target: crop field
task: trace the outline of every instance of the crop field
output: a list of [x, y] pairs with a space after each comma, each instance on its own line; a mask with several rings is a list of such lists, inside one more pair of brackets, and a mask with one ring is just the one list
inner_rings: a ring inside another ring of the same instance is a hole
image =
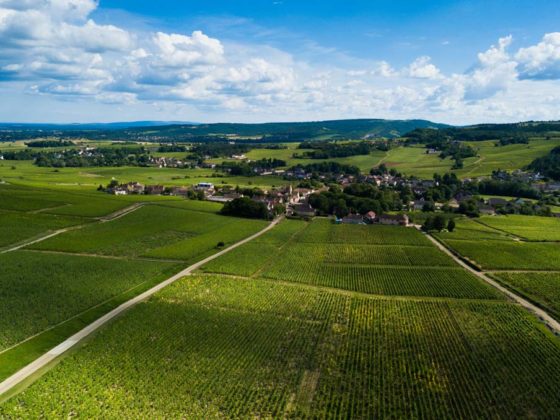
[[456, 229], [452, 232], [447, 232], [435, 233], [435, 236], [445, 241], [449, 239], [458, 240], [491, 240], [496, 241], [500, 240], [511, 241], [512, 238], [505, 233], [492, 228], [478, 221], [478, 219], [460, 218], [456, 218]]
[[[386, 226], [335, 225], [327, 219], [315, 219], [312, 223], [294, 222], [289, 227], [290, 234], [284, 236], [287, 242], [274, 244], [274, 238], [280, 235], [274, 229], [253, 243], [244, 245], [231, 253], [204, 266], [203, 271], [242, 276], [259, 276], [265, 278], [380, 295], [425, 296], [465, 298], [496, 299], [501, 297], [493, 289], [456, 265], [453, 260], [430, 244], [423, 235], [414, 229]], [[394, 245], [400, 243], [407, 245]]]
[[31, 238], [43, 233], [83, 223], [83, 219], [72, 217], [61, 216], [41, 214], [30, 214], [18, 212], [0, 211], [0, 248]]
[[491, 227], [517, 236], [532, 241], [560, 241], [560, 218], [517, 215], [507, 215], [509, 216], [491, 217], [484, 217], [480, 219], [480, 222]]
[[[142, 256], [166, 259], [178, 259], [188, 261], [207, 255], [214, 250], [218, 242], [223, 242], [228, 245], [254, 233], [266, 225], [265, 221], [229, 218], [208, 212], [188, 210], [157, 205], [147, 205], [125, 216], [113, 221], [84, 227], [78, 231], [72, 231], [33, 245], [33, 249], [132, 257]], [[216, 208], [210, 202], [209, 210]], [[209, 203], [197, 204], [201, 206]]]
[[515, 290], [530, 298], [532, 301], [536, 302], [550, 313], [554, 315], [556, 319], [560, 319], [560, 272], [502, 272], [498, 273], [493, 273], [493, 277], [495, 277], [503, 283]]
[[456, 240], [446, 239], [445, 243], [462, 255], [470, 260], [475, 262], [484, 269], [492, 270], [513, 270], [517, 269], [526, 270], [560, 270], [560, 244], [556, 243], [536, 242], [480, 240], [481, 241], [469, 240]]
[[23, 251], [18, 251], [0, 255], [0, 341], [0, 351], [96, 305], [110, 298], [152, 279], [173, 268], [178, 271], [174, 264], [159, 262], [119, 260], [51, 254]]
[[67, 417], [102, 418], [497, 418], [554, 418], [560, 409], [557, 391], [560, 387], [560, 346], [555, 338], [518, 307], [505, 301], [487, 302], [433, 300], [429, 301], [353, 296], [296, 285], [277, 284], [271, 281], [235, 279], [217, 276], [188, 277], [165, 289], [101, 331], [81, 349], [71, 354], [29, 388], [0, 406], [0, 417], [15, 418]]
[[96, 217], [104, 216], [130, 205], [135, 201], [142, 201], [142, 196], [116, 197], [96, 192], [73, 190], [54, 190], [43, 188], [33, 188], [22, 186], [0, 185], [0, 210], [12, 210], [30, 212], [40, 212], [46, 214], [66, 215], [67, 216]]

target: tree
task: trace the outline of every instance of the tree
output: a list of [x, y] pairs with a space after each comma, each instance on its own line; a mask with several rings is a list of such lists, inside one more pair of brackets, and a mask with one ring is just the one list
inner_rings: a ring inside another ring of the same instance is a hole
[[447, 230], [450, 232], [453, 232], [456, 226], [454, 219], [450, 219], [448, 222], [447, 226]]
[[433, 216], [428, 216], [424, 222], [424, 223], [422, 226], [422, 230], [426, 232], [428, 232], [434, 228], [434, 223]]
[[247, 197], [240, 197], [242, 198], [237, 198], [225, 204], [220, 213], [226, 215], [246, 218], [267, 219], [269, 215], [267, 207], [264, 203], [254, 201]]
[[433, 223], [433, 228], [438, 231], [441, 232], [446, 226], [447, 222], [445, 218], [441, 215], [437, 214], [439, 215], [434, 216]]
[[430, 201], [428, 201], [423, 205], [422, 210], [424, 212], [431, 212], [435, 211], [435, 206], [434, 202]]

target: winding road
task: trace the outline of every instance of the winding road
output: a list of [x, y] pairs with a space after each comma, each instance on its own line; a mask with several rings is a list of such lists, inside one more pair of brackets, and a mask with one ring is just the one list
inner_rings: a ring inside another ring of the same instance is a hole
[[127, 301], [95, 321], [67, 339], [5, 380], [0, 385], [0, 401], [2, 396], [27, 379], [31, 377], [67, 351], [112, 320], [134, 306], [150, 297], [156, 293], [180, 279], [190, 274], [205, 264], [255, 239], [269, 231], [281, 221], [284, 217], [280, 217], [271, 222], [268, 226], [255, 234], [240, 241], [219, 252], [196, 263], [190, 266], [145, 292]]

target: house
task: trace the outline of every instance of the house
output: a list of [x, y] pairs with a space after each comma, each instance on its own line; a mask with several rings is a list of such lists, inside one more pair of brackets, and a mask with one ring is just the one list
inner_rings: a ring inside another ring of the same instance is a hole
[[365, 221], [369, 223], [374, 223], [377, 217], [376, 213], [372, 211], [369, 211], [364, 217]]
[[350, 214], [342, 218], [342, 223], [345, 224], [365, 224], [364, 219], [364, 217], [358, 214]]
[[310, 205], [305, 203], [300, 203], [302, 204], [293, 204], [292, 206], [292, 210], [293, 214], [302, 217], [311, 217], [315, 216], [315, 211]]
[[422, 198], [421, 199], [414, 202], [414, 210], [419, 211], [421, 211], [424, 207], [425, 203], [426, 205], [426, 200]]
[[207, 192], [209, 193], [214, 192], [215, 189], [213, 184], [211, 183], [203, 182], [199, 182], [195, 187], [196, 190], [201, 191]]
[[145, 194], [152, 195], [159, 195], [163, 194], [164, 190], [164, 186], [162, 185], [147, 185], [145, 188]]
[[459, 207], [459, 202], [454, 198], [453, 198], [448, 202], [448, 206], [453, 209], [458, 209]]
[[478, 209], [481, 214], [486, 215], [496, 215], [495, 210], [492, 206], [482, 203], [481, 202], [478, 206]]
[[171, 195], [180, 196], [187, 196], [189, 191], [189, 188], [182, 186], [178, 186], [176, 187], [172, 187], [171, 191]]
[[488, 199], [488, 204], [493, 207], [502, 207], [507, 205], [508, 204], [507, 200], [506, 200], [502, 198], [493, 198], [495, 197]]
[[402, 214], [394, 215], [388, 214], [384, 214], [379, 217], [379, 223], [385, 225], [395, 225], [408, 226], [409, 223], [409, 219], [407, 215]]
[[145, 189], [144, 185], [137, 182], [130, 182], [128, 183], [121, 186], [121, 187], [125, 189], [128, 193], [137, 194], [143, 194]]

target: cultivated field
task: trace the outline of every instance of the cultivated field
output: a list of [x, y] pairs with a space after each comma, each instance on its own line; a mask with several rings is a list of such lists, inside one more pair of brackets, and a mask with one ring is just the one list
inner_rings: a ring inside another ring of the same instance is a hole
[[560, 241], [560, 218], [517, 215], [509, 215], [501, 217], [485, 217], [481, 218], [480, 222], [495, 229], [514, 235], [526, 240], [533, 241]]
[[[238, 241], [265, 226], [267, 222], [231, 218], [211, 213], [217, 208], [212, 204], [203, 202], [192, 205], [198, 210], [188, 210], [189, 205], [185, 204], [185, 208], [154, 205], [148, 205], [116, 220], [100, 224], [93, 224], [77, 231], [71, 231], [31, 246], [33, 249], [131, 257], [148, 257], [189, 261], [193, 261], [214, 252], [219, 241], [227, 245]], [[207, 211], [200, 211], [207, 205]]]
[[286, 417], [293, 418], [485, 418], [554, 417], [560, 409], [557, 391], [560, 386], [560, 348], [551, 335], [538, 326], [521, 308], [507, 302], [432, 301], [353, 296], [296, 285], [278, 284], [270, 281], [235, 279], [217, 276], [189, 277], [163, 291], [102, 331], [83, 348], [69, 356], [27, 390], [0, 406], [0, 416], [12, 417], [165, 418], [250, 418]]
[[557, 319], [560, 319], [560, 272], [499, 272], [492, 275], [500, 281], [519, 293], [525, 296], [545, 309]]
[[118, 260], [41, 253], [25, 251], [18, 251], [0, 255], [0, 328], [0, 351], [44, 330], [70, 318], [100, 303], [162, 275], [179, 270], [174, 264], [158, 262]]
[[[257, 275], [266, 278], [381, 295], [425, 296], [496, 299], [500, 296], [491, 288], [467, 272], [457, 267], [452, 259], [438, 250], [418, 231], [400, 227], [378, 226], [336, 225], [326, 219], [317, 219], [306, 226], [303, 222], [289, 222], [294, 226], [300, 226], [286, 244], [278, 245], [253, 243], [244, 246], [224, 258], [211, 262], [202, 269], [208, 272], [241, 275]], [[266, 237], [273, 237], [278, 233], [272, 232], [259, 241], [264, 241]]]

